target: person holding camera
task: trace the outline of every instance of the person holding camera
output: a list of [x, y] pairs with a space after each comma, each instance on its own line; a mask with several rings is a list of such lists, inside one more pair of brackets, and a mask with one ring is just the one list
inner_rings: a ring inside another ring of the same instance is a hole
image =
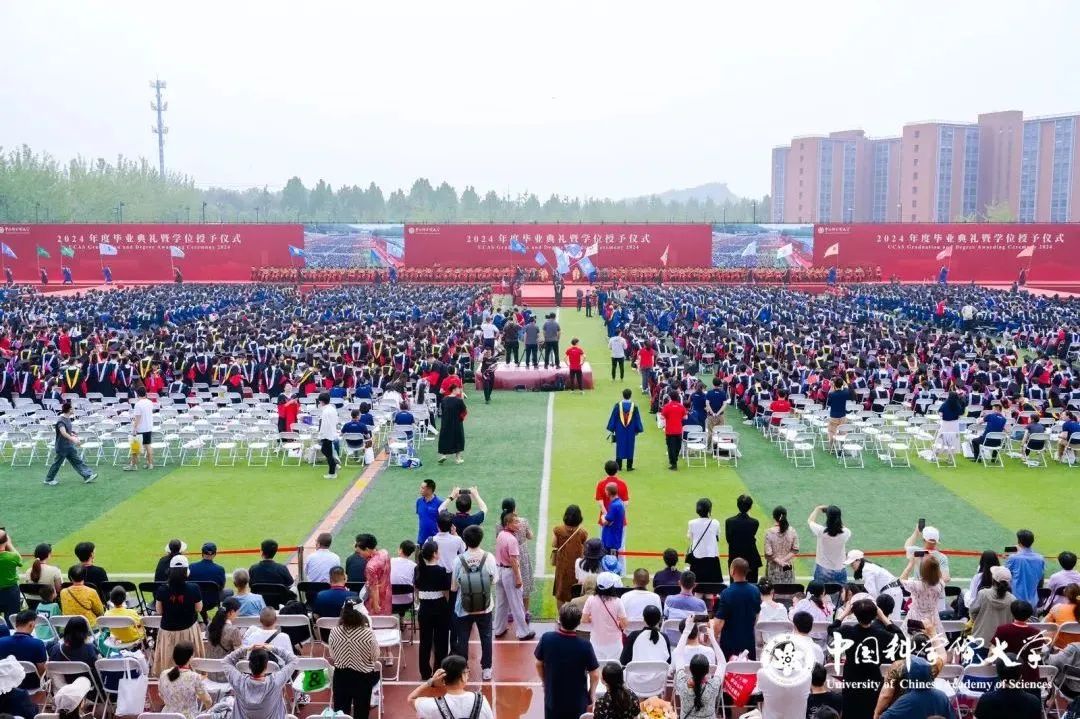
[[[457, 532], [457, 536], [462, 536], [467, 527], [482, 525], [485, 520], [488, 509], [487, 505], [479, 494], [476, 486], [465, 488], [454, 487], [449, 496], [439, 505], [439, 513], [449, 510], [452, 502], [457, 511], [452, 516], [451, 520]], [[478, 511], [472, 512], [474, 501]]]

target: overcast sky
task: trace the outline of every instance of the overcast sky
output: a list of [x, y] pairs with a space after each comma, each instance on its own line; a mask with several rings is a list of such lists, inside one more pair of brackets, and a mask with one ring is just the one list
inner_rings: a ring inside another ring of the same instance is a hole
[[167, 168], [192, 175], [199, 185], [279, 187], [296, 173], [310, 186], [321, 177], [333, 185], [377, 182], [385, 188], [406, 187], [417, 177], [500, 191], [622, 197], [725, 180], [737, 194], [757, 196], [769, 192], [769, 150], [797, 135], [860, 127], [875, 136], [895, 135], [907, 120], [973, 120], [978, 112], [1018, 108], [1033, 116], [1080, 111], [1077, 72], [1080, 68], [1080, 3], [1061, 0], [750, 2], [454, 1], [312, 2], [109, 2], [4, 0], [0, 6], [0, 146], [26, 144], [65, 160], [75, 155], [157, 157], [148, 83], [156, 75], [167, 81]]

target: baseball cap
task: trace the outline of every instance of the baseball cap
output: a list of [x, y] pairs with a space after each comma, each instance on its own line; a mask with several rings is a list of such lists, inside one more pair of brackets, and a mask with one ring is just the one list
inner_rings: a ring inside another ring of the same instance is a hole
[[205, 554], [216, 554], [218, 550], [216, 543], [212, 542], [206, 542], [202, 545], [201, 552]]
[[862, 550], [853, 549], [848, 552], [844, 565], [849, 565], [853, 564], [856, 560], [864, 559], [865, 556]]
[[604, 571], [600, 573], [597, 577], [596, 581], [598, 590], [606, 590], [615, 588], [621, 586], [621, 581], [618, 575], [611, 572]]
[[176, 555], [170, 560], [169, 565], [170, 568], [188, 568], [190, 564], [186, 556], [180, 555]]
[[605, 555], [601, 561], [601, 567], [602, 571], [618, 574], [619, 572], [619, 565], [617, 557], [613, 555]]
[[928, 542], [938, 542], [940, 539], [940, 535], [939, 531], [936, 527], [926, 526], [923, 530], [922, 535], [924, 540]]
[[91, 686], [90, 680], [86, 677], [80, 677], [56, 691], [54, 695], [54, 705], [59, 713], [68, 713], [76, 711], [90, 690]]
[[1001, 582], [999, 581], [1011, 582], [1012, 578], [1011, 571], [1007, 568], [1003, 566], [992, 566], [990, 570], [991, 577], [994, 582]]

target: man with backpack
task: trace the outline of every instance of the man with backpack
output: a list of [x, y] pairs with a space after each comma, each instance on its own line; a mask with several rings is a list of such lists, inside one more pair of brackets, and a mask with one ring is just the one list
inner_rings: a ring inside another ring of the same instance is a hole
[[482, 680], [489, 682], [492, 678], [492, 636], [493, 586], [495, 578], [496, 566], [494, 557], [480, 548], [484, 534], [480, 526], [474, 525], [466, 528], [462, 535], [467, 550], [455, 560], [452, 573], [451, 590], [457, 597], [454, 611], [453, 652], [464, 657], [468, 657], [468, 646], [474, 624], [477, 628], [481, 647]]
[[[443, 660], [440, 667], [430, 679], [413, 690], [407, 698], [419, 719], [493, 719], [494, 715], [491, 707], [483, 693], [466, 691], [465, 687], [468, 682], [468, 660], [461, 656], [450, 655]], [[420, 696], [432, 688], [443, 688], [445, 693], [439, 697]]]

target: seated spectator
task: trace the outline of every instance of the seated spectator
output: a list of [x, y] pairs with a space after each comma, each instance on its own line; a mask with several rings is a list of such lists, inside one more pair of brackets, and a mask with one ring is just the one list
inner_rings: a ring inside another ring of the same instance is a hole
[[660, 612], [662, 608], [661, 600], [656, 593], [648, 590], [649, 574], [647, 570], [638, 568], [633, 574], [633, 589], [622, 595], [622, 600], [629, 621], [640, 621], [643, 617], [644, 609], [649, 606], [654, 606]]
[[305, 577], [308, 582], [328, 582], [330, 571], [335, 567], [343, 566], [340, 557], [330, 550], [332, 543], [332, 534], [323, 531], [317, 538], [317, 547], [315, 552], [308, 556], [305, 562]]
[[694, 615], [707, 613], [707, 606], [701, 598], [694, 595], [693, 591], [696, 586], [696, 576], [691, 571], [684, 571], [679, 578], [680, 593], [668, 597], [664, 606], [664, 613], [665, 619], [683, 619]]
[[[235, 620], [239, 615], [240, 603], [234, 596], [224, 599], [207, 627], [205, 649], [207, 658], [222, 658], [242, 646], [246, 628], [235, 625]], [[208, 675], [212, 682], [226, 682], [225, 677], [222, 673]]]
[[[677, 645], [672, 652], [672, 667], [677, 670], [686, 667], [695, 655], [702, 655], [706, 657], [710, 665], [722, 665], [726, 663], [724, 655], [707, 623], [698, 623], [692, 617], [680, 620], [680, 632]], [[723, 674], [722, 670], [718, 673]]]
[[993, 566], [990, 570], [992, 585], [979, 590], [969, 609], [970, 616], [973, 621], [972, 637], [981, 639], [984, 647], [989, 647], [991, 639], [996, 632], [998, 627], [1011, 621], [1012, 617], [1010, 606], [1017, 599], [1010, 590], [1011, 574], [1005, 567]]
[[583, 611], [585, 603], [588, 599], [596, 594], [597, 583], [597, 574], [589, 574], [581, 584], [581, 596], [572, 599], [567, 603], [576, 606], [579, 612]]
[[[1012, 622], [999, 626], [991, 639], [991, 644], [999, 642], [1005, 645], [1006, 651], [1018, 655], [1023, 663], [1022, 676], [1025, 682], [1034, 683], [1038, 681], [1038, 655], [1047, 642], [1040, 641], [1039, 637], [1045, 636], [1040, 630], [1030, 625], [1029, 621], [1033, 615], [1032, 606], [1026, 601], [1017, 599], [1010, 606]], [[1032, 661], [1034, 655], [1036, 660]]]
[[[1080, 695], [1080, 671], [1080, 642], [1074, 642], [1057, 653], [1051, 653], [1047, 659], [1048, 664], [1059, 669], [1053, 683], [1059, 688], [1064, 697], [1070, 700], [1076, 700]], [[1066, 672], [1066, 666], [1076, 671], [1078, 676], [1069, 676]]]
[[650, 605], [645, 607], [643, 619], [645, 627], [630, 633], [626, 638], [620, 658], [621, 663], [625, 665], [631, 661], [658, 661], [671, 662], [671, 650], [669, 641], [660, 630], [663, 619], [660, 608]]
[[802, 639], [804, 648], [808, 647], [813, 656], [816, 663], [825, 664], [825, 657], [823, 648], [812, 635], [814, 620], [813, 616], [806, 612], [796, 612], [791, 618], [796, 639]]
[[[0, 714], [7, 716], [28, 718], [37, 716], [40, 710], [33, 701], [30, 692], [21, 686], [26, 682], [26, 672], [16, 659], [11, 655], [0, 660]], [[57, 705], [64, 699], [60, 696], [62, 689], [57, 692]]]
[[[810, 694], [812, 674], [802, 673], [795, 675], [798, 681], [777, 681], [771, 669], [758, 669], [756, 692], [761, 695], [760, 709], [762, 717], [781, 719], [806, 717], [808, 700]], [[778, 641], [772, 651], [779, 657], [791, 650], [793, 643], [789, 641]]]
[[261, 542], [261, 560], [249, 568], [250, 584], [276, 584], [291, 587], [294, 580], [286, 565], [274, 562], [274, 558], [278, 552], [279, 544], [274, 540], [268, 539]]
[[[487, 505], [481, 497], [476, 486], [465, 489], [454, 487], [451, 493], [442, 503], [439, 508], [440, 513], [448, 510], [452, 501], [456, 509], [456, 513], [452, 515], [451, 521], [455, 528], [458, 536], [462, 536], [465, 529], [469, 526], [480, 525], [484, 522], [487, 510]], [[471, 512], [474, 500], [479, 509], [476, 513]]]
[[173, 665], [159, 676], [158, 691], [164, 706], [161, 712], [180, 714], [189, 719], [194, 719], [195, 715], [210, 708], [213, 702], [205, 687], [205, 679], [200, 673], [191, 670], [189, 664], [194, 652], [194, 646], [185, 642], [180, 642], [173, 647], [172, 654]]
[[[1071, 584], [1065, 587], [1064, 597], [1067, 602], [1053, 606], [1047, 617], [1048, 620], [1058, 625], [1080, 621], [1080, 584]], [[1054, 646], [1059, 649], [1063, 649], [1072, 643], [1080, 641], [1080, 634], [1063, 632], [1059, 631], [1056, 637]]]
[[[205, 613], [217, 607], [220, 603], [221, 593], [225, 586], [226, 576], [224, 568], [215, 562], [218, 549], [214, 542], [205, 542], [201, 548], [201, 560], [191, 564], [189, 568], [189, 580], [200, 584], [200, 588], [202, 592], [205, 618]], [[212, 592], [202, 583], [213, 583], [218, 587], [218, 592]]]
[[1064, 415], [1065, 420], [1062, 426], [1058, 438], [1056, 456], [1059, 461], [1063, 460], [1065, 450], [1068, 448], [1071, 438], [1075, 435], [1080, 434], [1080, 423], [1075, 412], [1067, 411]]
[[1059, 554], [1057, 559], [1061, 569], [1050, 576], [1045, 586], [1050, 593], [1050, 598], [1045, 606], [1051, 606], [1065, 602], [1064, 596], [1057, 594], [1058, 590], [1062, 590], [1069, 584], [1080, 584], [1080, 573], [1076, 569], [1077, 558], [1074, 553], [1066, 551]]
[[901, 683], [907, 690], [881, 715], [879, 719], [924, 719], [936, 715], [950, 719], [956, 719], [956, 714], [950, 701], [946, 694], [933, 686], [931, 666], [924, 658], [913, 657], [902, 672]]
[[[834, 608], [831, 601], [825, 594], [825, 588], [823, 583], [812, 581], [806, 586], [806, 595], [795, 603], [789, 612], [789, 617], [794, 618], [795, 614], [802, 612], [810, 615], [815, 622], [831, 622], [833, 618]], [[825, 639], [825, 634], [819, 631], [813, 634], [814, 640], [821, 641]]]
[[843, 712], [843, 697], [841, 692], [829, 690], [827, 683], [827, 673], [825, 667], [819, 663], [815, 663], [811, 672], [811, 685], [810, 694], [807, 700], [806, 717], [813, 719], [821, 719], [824, 715], [821, 709], [828, 708], [836, 712], [837, 719]]
[[86, 566], [81, 564], [75, 564], [68, 570], [68, 578], [72, 585], [60, 591], [60, 605], [62, 614], [81, 616], [86, 619], [90, 627], [96, 626], [97, 617], [104, 613], [104, 608], [97, 590], [86, 586]]
[[[48, 658], [45, 643], [33, 635], [37, 620], [37, 614], [32, 610], [23, 610], [14, 616], [14, 632], [8, 636], [0, 638], [0, 657], [13, 657], [17, 660], [35, 665], [40, 676], [44, 674], [45, 664]], [[39, 685], [37, 676], [27, 675], [19, 686], [25, 689], [37, 689]]]
[[440, 667], [429, 681], [416, 688], [407, 698], [419, 719], [444, 719], [446, 715], [440, 708], [437, 698], [420, 696], [421, 692], [431, 687], [444, 689], [445, 693], [441, 697], [452, 717], [473, 717], [480, 719], [494, 719], [494, 714], [486, 697], [479, 692], [471, 692], [466, 690], [469, 674], [468, 660], [458, 655], [449, 655], [443, 661]]
[[115, 586], [110, 593], [109, 602], [111, 606], [103, 615], [110, 617], [125, 617], [133, 620], [135, 624], [129, 628], [109, 629], [110, 636], [118, 643], [127, 644], [141, 642], [145, 635], [141, 618], [138, 612], [126, 606], [127, 595], [123, 587]]
[[[54, 595], [62, 590], [62, 573], [60, 568], [48, 563], [52, 556], [52, 545], [43, 543], [36, 546], [34, 552], [34, 560], [30, 568], [21, 580], [26, 583], [51, 585], [54, 590]], [[26, 597], [28, 601], [40, 600], [39, 596], [29, 593]]]
[[365, 556], [359, 545], [362, 534], [358, 534], [354, 541], [354, 552], [346, 560], [344, 565], [346, 572], [348, 582], [362, 583], [366, 581], [366, 561]]
[[[62, 612], [59, 604], [56, 600], [56, 593], [51, 586], [46, 585], [41, 588], [39, 594], [41, 601], [34, 609], [38, 616], [46, 620], [52, 616], [60, 615]], [[39, 625], [35, 627], [34, 635], [39, 639], [46, 641], [52, 640], [53, 634], [50, 628], [39, 621]]]
[[329, 572], [330, 588], [318, 592], [312, 604], [312, 611], [317, 618], [340, 617], [342, 607], [347, 600], [356, 598], [357, 594], [347, 589], [345, 569], [336, 566]]
[[1030, 451], [1042, 451], [1046, 446], [1046, 440], [1038, 439], [1032, 439], [1032, 435], [1043, 435], [1047, 433], [1047, 428], [1043, 421], [1044, 417], [1041, 413], [1037, 413], [1033, 421], [1025, 427], [1023, 439], [1023, 450], [1025, 455], [1030, 455]]
[[[398, 555], [390, 560], [390, 580], [392, 592], [394, 586], [412, 586], [414, 581], [416, 565], [412, 558], [416, 551], [416, 543], [410, 540], [405, 540], [400, 543], [398, 550]], [[400, 616], [404, 616], [408, 609], [413, 606], [413, 592], [399, 594], [392, 593], [394, 612]]]
[[83, 581], [95, 589], [99, 589], [105, 582], [109, 581], [107, 573], [105, 569], [95, 564], [95, 551], [96, 547], [93, 542], [79, 542], [74, 549], [74, 553], [84, 568]]
[[[282, 719], [286, 714], [283, 688], [292, 680], [298, 658], [289, 650], [260, 644], [249, 647], [242, 647], [224, 657], [226, 677], [235, 699], [234, 712], [235, 719]], [[237, 664], [246, 657], [248, 661], [250, 674], [246, 674], [237, 669]], [[279, 664], [279, 670], [268, 673], [271, 658]]]
[[603, 665], [601, 672], [601, 678], [606, 688], [606, 692], [598, 697], [594, 705], [594, 716], [598, 719], [637, 719], [640, 713], [639, 700], [635, 694], [627, 688], [623, 667], [614, 662], [609, 662]]
[[679, 553], [673, 548], [664, 549], [663, 556], [664, 568], [653, 575], [652, 580], [654, 589], [661, 586], [677, 586], [679, 582], [679, 578], [681, 573], [677, 568], [679, 561]]
[[[371, 431], [368, 425], [361, 421], [361, 411], [358, 409], [353, 409], [350, 414], [351, 419], [342, 426], [341, 433], [346, 443], [346, 447], [350, 455], [362, 454], [367, 445], [367, 441], [371, 435]], [[346, 436], [348, 435], [358, 435], [357, 440]]]
[[1021, 680], [1022, 668], [1016, 655], [1007, 653], [1004, 659], [1000, 658], [995, 661], [998, 681], [995, 686], [981, 695], [976, 705], [974, 715], [978, 719], [1040, 719], [1044, 716], [1042, 705], [1038, 696], [1025, 686]]
[[186, 553], [187, 549], [186, 543], [179, 539], [171, 539], [168, 543], [165, 550], [166, 554], [159, 559], [154, 574], [154, 581], [163, 582], [167, 580], [171, 561], [173, 557]]
[[239, 603], [238, 616], [257, 616], [266, 605], [261, 595], [255, 594], [250, 591], [250, 580], [248, 570], [240, 568], [233, 571], [233, 582], [235, 589], [234, 597]]
[[406, 438], [412, 440], [414, 433], [414, 428], [416, 423], [414, 415], [409, 410], [409, 406], [408, 401], [402, 400], [399, 406], [399, 410], [393, 415], [393, 427], [395, 431], [403, 434]]
[[[92, 634], [88, 622], [80, 615], [69, 620], [64, 627], [60, 641], [49, 646], [47, 650], [49, 661], [76, 661], [83, 662], [91, 668], [91, 672], [95, 677], [95, 686], [98, 682], [95, 666], [97, 660], [100, 656], [96, 645], [92, 639]], [[75, 676], [66, 677], [69, 683], [73, 680]]]
[[259, 613], [259, 624], [249, 628], [244, 635], [242, 646], [251, 647], [257, 645], [265, 645], [271, 648], [277, 656], [285, 656], [279, 651], [285, 649], [292, 650], [292, 643], [288, 635], [277, 627], [278, 612], [271, 607], [266, 607]]
[[679, 697], [682, 713], [679, 719], [715, 719], [717, 700], [723, 686], [724, 672], [718, 669], [710, 676], [710, 662], [704, 654], [695, 654], [690, 658], [689, 662], [676, 670], [674, 685], [674, 694]]
[[789, 621], [789, 612], [785, 606], [775, 601], [775, 591], [772, 582], [766, 579], [760, 579], [757, 586], [762, 598], [761, 610], [757, 619], [758, 622], [769, 621]]

